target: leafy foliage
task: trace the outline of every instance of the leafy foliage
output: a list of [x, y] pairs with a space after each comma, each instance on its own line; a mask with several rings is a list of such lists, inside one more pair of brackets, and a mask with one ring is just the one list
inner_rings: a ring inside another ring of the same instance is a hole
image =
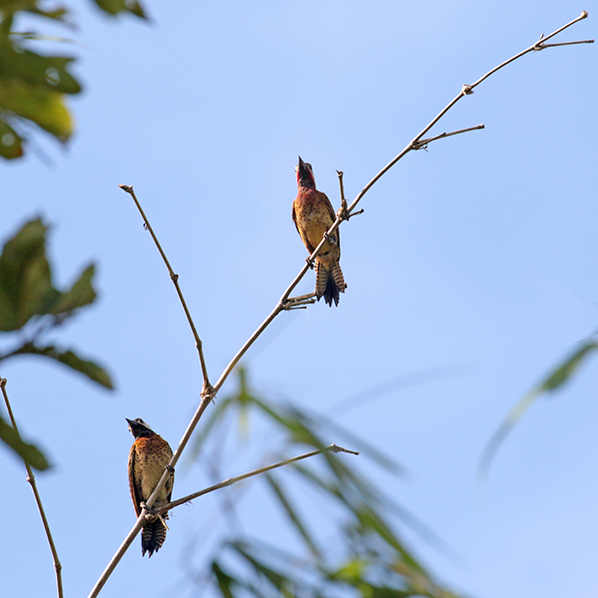
[[[326, 452], [319, 456], [258, 478], [265, 483], [272, 500], [280, 509], [304, 549], [295, 555], [283, 547], [266, 544], [259, 539], [231, 534], [224, 537], [211, 558], [204, 574], [224, 598], [251, 595], [259, 597], [280, 596], [315, 598], [322, 596], [358, 595], [368, 598], [405, 598], [419, 596], [434, 598], [458, 598], [455, 594], [435, 581], [407, 547], [390, 522], [395, 515], [402, 514], [404, 521], [417, 525], [414, 518], [403, 511], [368, 479], [352, 466], [348, 455]], [[280, 453], [287, 455], [325, 447], [324, 433], [329, 440], [330, 432], [325, 420], [289, 405], [280, 405], [252, 392], [248, 385], [245, 371], [240, 369], [238, 391], [218, 401], [197, 439], [194, 448], [195, 458], [209, 447], [208, 434], [211, 440], [215, 438], [214, 455], [200, 461], [213, 463], [223, 444], [222, 431], [228, 430], [230, 422], [237, 419], [245, 430], [249, 417], [261, 419], [268, 427], [269, 444], [278, 436], [281, 440]], [[303, 491], [318, 494], [318, 503], [324, 510], [330, 523], [325, 530], [312, 530], [314, 510], [308, 512], [303, 499]], [[394, 461], [366, 448], [362, 453], [366, 458], [397, 474], [400, 468]], [[337, 427], [334, 440], [344, 435]], [[287, 485], [287, 481], [293, 486], [292, 492]]]
[[[0, 0], [0, 156], [6, 159], [14, 159], [23, 156], [26, 137], [26, 127], [33, 124], [47, 132], [60, 142], [66, 143], [74, 131], [74, 123], [66, 102], [66, 96], [81, 93], [82, 86], [70, 70], [75, 59], [71, 56], [43, 54], [28, 47], [27, 42], [44, 40], [44, 36], [32, 31], [21, 32], [13, 30], [16, 17], [31, 14], [69, 25], [69, 8], [61, 7], [50, 10], [44, 8], [40, 0]], [[129, 13], [142, 18], [146, 18], [142, 5], [135, 0], [95, 0], [95, 4], [109, 15]]]
[[24, 442], [13, 427], [0, 417], [0, 439], [33, 468], [40, 470], [44, 470], [48, 468], [49, 464], [46, 458], [40, 450], [35, 445]]
[[[81, 357], [72, 350], [61, 349], [52, 344], [43, 344], [42, 339], [45, 334], [66, 322], [81, 308], [94, 303], [96, 296], [93, 281], [96, 266], [89, 264], [70, 287], [61, 291], [54, 286], [51, 266], [46, 253], [46, 242], [48, 227], [39, 217], [28, 222], [11, 238], [6, 242], [0, 255], [0, 332], [13, 338], [16, 331], [20, 333], [15, 347], [0, 354], [0, 362], [18, 355], [38, 355], [53, 359], [108, 389], [113, 389], [113, 384], [109, 375], [101, 365]], [[42, 453], [32, 445], [24, 443], [9, 424], [3, 421], [0, 424], [0, 439], [36, 469], [45, 469], [48, 465]]]

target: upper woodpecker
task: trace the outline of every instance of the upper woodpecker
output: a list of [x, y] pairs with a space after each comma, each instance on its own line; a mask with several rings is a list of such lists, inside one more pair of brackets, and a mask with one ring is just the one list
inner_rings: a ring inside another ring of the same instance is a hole
[[[292, 216], [298, 231], [310, 255], [319, 244], [327, 231], [337, 218], [330, 201], [324, 193], [316, 190], [315, 181], [311, 165], [304, 162], [299, 156], [299, 163], [296, 168], [298, 188], [298, 194], [293, 203]], [[339, 263], [340, 257], [340, 234], [338, 228], [326, 241], [321, 251], [316, 258], [316, 295], [318, 300], [323, 296], [327, 304], [331, 306], [333, 301], [338, 306], [340, 292], [345, 292], [346, 286]]]
[[[143, 503], [148, 500], [160, 479], [173, 454], [169, 444], [157, 434], [142, 420], [142, 419], [138, 418], [134, 420], [127, 419], [129, 429], [135, 438], [129, 454], [128, 465], [128, 471], [129, 485], [137, 517], [141, 514]], [[168, 518], [169, 513], [165, 512], [146, 521], [142, 530], [142, 557], [147, 551], [150, 558], [164, 544], [166, 533], [166, 526], [164, 519]], [[174, 478], [173, 473], [160, 492], [151, 510], [158, 509], [170, 502]]]

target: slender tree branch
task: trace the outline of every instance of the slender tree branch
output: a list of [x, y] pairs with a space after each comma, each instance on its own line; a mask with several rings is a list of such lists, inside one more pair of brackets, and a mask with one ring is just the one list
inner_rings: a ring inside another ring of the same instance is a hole
[[413, 149], [417, 150], [421, 149], [425, 149], [430, 142], [459, 134], [476, 130], [480, 130], [485, 128], [484, 124], [479, 125], [447, 133], [445, 132], [439, 135], [429, 138], [417, 141], [413, 143]]
[[539, 51], [540, 50], [551, 47], [565, 46], [569, 45], [586, 44], [594, 43], [594, 39], [587, 39], [589, 40], [584, 40], [568, 42], [549, 44], [539, 43], [535, 49]]
[[[215, 385], [209, 385], [201, 343], [178, 284], [178, 277], [173, 271], [136, 198], [132, 187], [124, 185], [120, 187], [132, 196], [149, 230], [168, 269], [194, 334], [204, 377], [201, 402], [185, 432], [181, 441], [150, 498], [146, 502], [147, 508], [151, 509], [159, 492], [168, 479], [202, 415], [209, 404], [243, 356], [266, 328], [282, 311], [302, 307], [310, 300], [300, 297], [291, 299], [290, 294], [303, 278], [326, 243], [326, 236], [331, 235], [336, 231], [342, 222], [362, 211], [355, 212], [355, 208], [367, 192], [381, 177], [410, 151], [420, 149], [425, 144], [444, 137], [481, 128], [481, 126], [439, 135], [422, 141], [423, 136], [465, 95], [471, 95], [474, 88], [491, 75], [525, 54], [558, 44], [545, 45], [544, 42], [579, 21], [587, 17], [588, 13], [584, 11], [580, 16], [546, 37], [542, 36], [538, 42], [494, 68], [471, 85], [463, 85], [460, 93], [443, 108], [433, 120], [393, 159], [369, 181], [347, 208], [343, 209], [342, 198], [344, 191], [341, 185], [341, 209], [335, 221], [310, 256], [303, 267], [287, 288], [273, 310], [240, 349], [223, 371]], [[95, 598], [142, 526], [146, 512], [145, 509], [92, 591], [88, 598]]]
[[[27, 473], [27, 481], [31, 486], [49, 544], [52, 555], [56, 577], [57, 589], [58, 598], [63, 598], [62, 568], [50, 528], [36, 483], [35, 477], [29, 464], [23, 460]], [[14, 415], [11, 407], [6, 389], [7, 380], [4, 378], [0, 378], [0, 385], [8, 413], [11, 424], [16, 434], [20, 437], [20, 435]]]
[[136, 196], [132, 186], [124, 185], [118, 185], [121, 189], [130, 194], [134, 202], [144, 221], [144, 225], [149, 232], [168, 270], [171, 279], [175, 287], [181, 303], [194, 337], [199, 357], [203, 379], [203, 391], [207, 393], [212, 392], [204, 356], [203, 353], [203, 344], [198, 334], [194, 323], [178, 282], [179, 276], [173, 270], [168, 259], [161, 246], [140, 204]]
[[284, 460], [271, 465], [260, 468], [244, 474], [227, 479], [219, 483], [171, 502], [160, 508], [157, 512], [161, 514], [188, 502], [198, 497], [231, 485], [254, 476], [270, 471], [325, 452], [332, 452], [336, 453], [341, 452], [356, 455], [360, 453], [346, 449], [335, 444], [332, 444], [327, 447]]

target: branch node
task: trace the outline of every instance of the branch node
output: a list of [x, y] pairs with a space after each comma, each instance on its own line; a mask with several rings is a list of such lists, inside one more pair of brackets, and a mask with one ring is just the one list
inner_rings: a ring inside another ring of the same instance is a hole
[[171, 275], [171, 278], [174, 283], [176, 283], [178, 281], [179, 277], [179, 275], [173, 272]]
[[130, 194], [131, 193], [133, 192], [133, 186], [131, 185], [120, 184], [119, 187], [126, 192]]
[[5, 388], [7, 383], [7, 379], [5, 378], [0, 378], [0, 389], [4, 389]]
[[202, 402], [205, 400], [211, 401], [215, 398], [216, 394], [216, 390], [208, 381], [204, 381], [201, 392]]
[[462, 89], [462, 94], [465, 95], [470, 95], [474, 93], [472, 86], [468, 84], [463, 84]]

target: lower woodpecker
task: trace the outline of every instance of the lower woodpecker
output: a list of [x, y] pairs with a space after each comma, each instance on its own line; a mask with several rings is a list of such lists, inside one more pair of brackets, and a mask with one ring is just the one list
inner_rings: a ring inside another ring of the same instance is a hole
[[[171, 448], [163, 438], [157, 434], [141, 419], [130, 420], [125, 418], [129, 425], [129, 429], [135, 438], [129, 454], [128, 465], [129, 486], [137, 518], [141, 514], [143, 505], [149, 498], [157, 485], [173, 455]], [[147, 551], [149, 558], [162, 547], [166, 536], [166, 526], [164, 519], [168, 519], [168, 512], [161, 515], [156, 515], [146, 521], [142, 530], [142, 557]], [[171, 501], [171, 497], [174, 478], [174, 472], [168, 479], [165, 485], [160, 492], [151, 510], [157, 510]]]

